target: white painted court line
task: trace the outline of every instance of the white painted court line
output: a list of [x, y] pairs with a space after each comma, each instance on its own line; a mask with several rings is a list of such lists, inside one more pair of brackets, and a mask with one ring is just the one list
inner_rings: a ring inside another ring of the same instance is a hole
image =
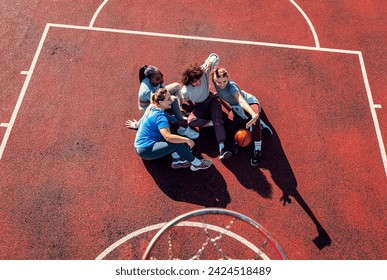
[[107, 4], [108, 0], [104, 0], [106, 1], [103, 1], [94, 14], [91, 21], [90, 20], [89, 27], [92, 27], [94, 25], [95, 21], [98, 16], [100, 12], [106, 4]]
[[383, 138], [381, 132], [374, 104], [372, 94], [367, 75], [365, 67], [364, 59], [363, 58], [362, 53], [359, 54], [359, 59], [364, 81], [368, 99], [372, 116], [374, 123], [375, 128], [381, 154], [382, 160], [383, 162], [386, 175], [387, 177], [387, 157], [385, 147], [383, 142]]
[[9, 123], [0, 123], [0, 127], [8, 127], [9, 125]]
[[[297, 9], [305, 19], [308, 25], [312, 32], [316, 47], [319, 48], [320, 46], [318, 37], [314, 27], [311, 21], [307, 15], [299, 5], [293, 0], [289, 0]], [[90, 22], [89, 27], [93, 27], [96, 19], [101, 11], [102, 10], [109, 0], [104, 0], [106, 1], [103, 1], [94, 14]]]
[[201, 41], [215, 42], [236, 44], [249, 45], [253, 45], [271, 47], [285, 48], [303, 50], [307, 50], [327, 52], [349, 54], [359, 54], [361, 51], [326, 48], [307, 46], [298, 45], [282, 44], [262, 42], [243, 40], [238, 40], [218, 38], [186, 35], [174, 34], [166, 33], [150, 32], [130, 30], [115, 29], [109, 28], [94, 27], [71, 25], [64, 24], [60, 24], [48, 23], [52, 27], [94, 31], [126, 34], [147, 36], [183, 39]]
[[302, 9], [294, 0], [290, 0], [290, 1], [299, 11], [302, 14], [309, 26], [309, 28], [310, 28], [314, 38], [316, 48], [320, 48], [320, 45], [318, 37], [314, 27], [311, 21], [304, 11]]
[[3, 153], [17, 114], [19, 110], [34, 69], [39, 55], [50, 27], [69, 29], [92, 31], [116, 33], [137, 35], [170, 38], [215, 42], [235, 44], [252, 45], [270, 47], [315, 51], [346, 54], [353, 54], [358, 55], [369, 102], [370, 107], [380, 149], [386, 175], [387, 177], [387, 159], [386, 152], [381, 134], [380, 129], [370, 88], [365, 68], [363, 57], [360, 51], [336, 49], [304, 46], [261, 42], [241, 40], [236, 40], [217, 38], [183, 35], [163, 33], [116, 29], [81, 26], [61, 24], [47, 23], [29, 71], [13, 113], [8, 127], [0, 147], [0, 160], [1, 160]]
[[383, 107], [379, 104], [374, 104], [374, 108], [379, 109], [381, 109]]
[[21, 71], [20, 74], [23, 75], [28, 75], [29, 71]]
[[11, 132], [13, 126], [17, 115], [21, 106], [23, 100], [31, 78], [33, 72], [39, 56], [43, 45], [47, 35], [49, 28], [50, 28], [48, 24], [47, 24], [45, 28], [40, 41], [29, 70], [22, 88], [17, 101], [15, 107], [11, 116], [11, 118], [0, 146], [0, 161], [1, 159], [5, 149], [5, 147]]
[[114, 243], [106, 249], [98, 256], [97, 256], [96, 260], [101, 260], [105, 258], [108, 254], [124, 243], [133, 238], [144, 233], [155, 230], [160, 229], [165, 225], [168, 223], [158, 223], [160, 224], [156, 224], [142, 228], [131, 233], [120, 239]]
[[[230, 237], [233, 238], [260, 255], [264, 260], [269, 260], [269, 258], [263, 251], [247, 240], [239, 235], [225, 228], [214, 225], [201, 222], [183, 221], [175, 225], [181, 227], [193, 227], [204, 228], [212, 230], [216, 232], [221, 233]], [[124, 243], [137, 236], [154, 230], [161, 228], [168, 223], [160, 223], [154, 225], [148, 226], [133, 232], [122, 238], [114, 243], [106, 249], [98, 256], [97, 256], [96, 260], [100, 260], [104, 259], [107, 255]]]

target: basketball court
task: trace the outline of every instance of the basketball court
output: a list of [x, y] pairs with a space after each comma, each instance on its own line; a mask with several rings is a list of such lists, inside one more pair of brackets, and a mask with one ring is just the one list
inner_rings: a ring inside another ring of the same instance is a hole
[[[305, 1], [254, 1], [245, 6], [227, 2], [222, 12], [207, 14], [220, 8], [211, 1], [206, 12], [195, 6], [195, 1], [150, 3], [138, 1], [93, 1], [82, 3], [83, 8], [68, 7], [59, 0], [56, 8], [63, 8], [63, 17], [55, 8], [52, 17], [45, 15], [41, 21], [33, 22], [44, 10], [37, 9], [42, 2], [31, 8], [30, 29], [20, 45], [24, 51], [16, 78], [14, 69], [2, 74], [2, 81], [6, 81], [1, 102], [0, 197], [0, 259], [139, 259], [157, 230], [175, 217], [193, 210], [214, 207], [240, 212], [258, 222], [280, 243], [289, 259], [315, 260], [326, 259], [386, 259], [386, 189], [387, 163], [385, 144], [386, 128], [385, 65], [372, 56], [381, 53], [370, 47], [359, 50], [355, 38], [352, 45], [340, 39], [339, 27], [335, 29], [336, 42], [324, 27], [341, 11], [350, 19], [350, 11], [380, 19], [382, 1], [374, 1], [372, 7], [359, 4], [350, 6], [348, 0], [337, 6], [334, 1], [316, 4]], [[212, 128], [203, 129], [195, 142], [194, 153], [197, 157], [213, 159], [213, 166], [205, 171], [171, 170], [169, 157], [147, 162], [136, 155], [133, 146], [135, 133], [124, 126], [126, 119], [142, 117], [137, 108], [138, 68], [145, 63], [158, 66], [165, 76], [166, 84], [177, 81], [184, 65], [191, 63], [202, 63], [213, 51], [220, 56], [220, 65], [227, 68], [231, 78], [245, 90], [257, 96], [263, 107], [264, 120], [275, 130], [273, 136], [263, 135], [263, 161], [257, 168], [250, 165], [251, 148], [240, 149], [237, 155], [223, 162], [218, 159], [216, 142]], [[371, 38], [379, 38], [380, 30], [372, 30]], [[340, 26], [338, 22], [330, 22], [331, 26]]]

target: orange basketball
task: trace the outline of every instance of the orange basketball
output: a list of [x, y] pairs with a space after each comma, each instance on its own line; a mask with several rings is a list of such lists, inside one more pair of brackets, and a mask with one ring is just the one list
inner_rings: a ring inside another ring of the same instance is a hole
[[252, 142], [252, 136], [251, 132], [245, 129], [240, 129], [235, 133], [234, 137], [234, 141], [237, 142], [240, 147], [245, 147], [249, 146]]

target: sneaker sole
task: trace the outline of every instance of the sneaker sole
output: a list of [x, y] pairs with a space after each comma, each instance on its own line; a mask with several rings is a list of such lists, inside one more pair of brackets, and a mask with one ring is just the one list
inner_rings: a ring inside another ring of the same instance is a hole
[[207, 167], [205, 168], [197, 168], [193, 166], [195, 165], [191, 165], [190, 170], [193, 171], [204, 170], [209, 168], [209, 166], [210, 168], [212, 164]]
[[182, 165], [178, 166], [172, 166], [171, 164], [171, 168], [174, 169], [180, 169], [189, 168], [191, 165], [192, 164], [185, 166]]

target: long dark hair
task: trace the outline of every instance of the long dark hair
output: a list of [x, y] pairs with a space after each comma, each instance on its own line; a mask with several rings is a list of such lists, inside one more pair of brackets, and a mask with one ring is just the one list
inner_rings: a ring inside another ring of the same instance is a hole
[[140, 83], [146, 78], [150, 78], [159, 72], [160, 72], [158, 68], [155, 66], [149, 65], [151, 66], [145, 65], [144, 65], [140, 67], [139, 72], [139, 77]]

